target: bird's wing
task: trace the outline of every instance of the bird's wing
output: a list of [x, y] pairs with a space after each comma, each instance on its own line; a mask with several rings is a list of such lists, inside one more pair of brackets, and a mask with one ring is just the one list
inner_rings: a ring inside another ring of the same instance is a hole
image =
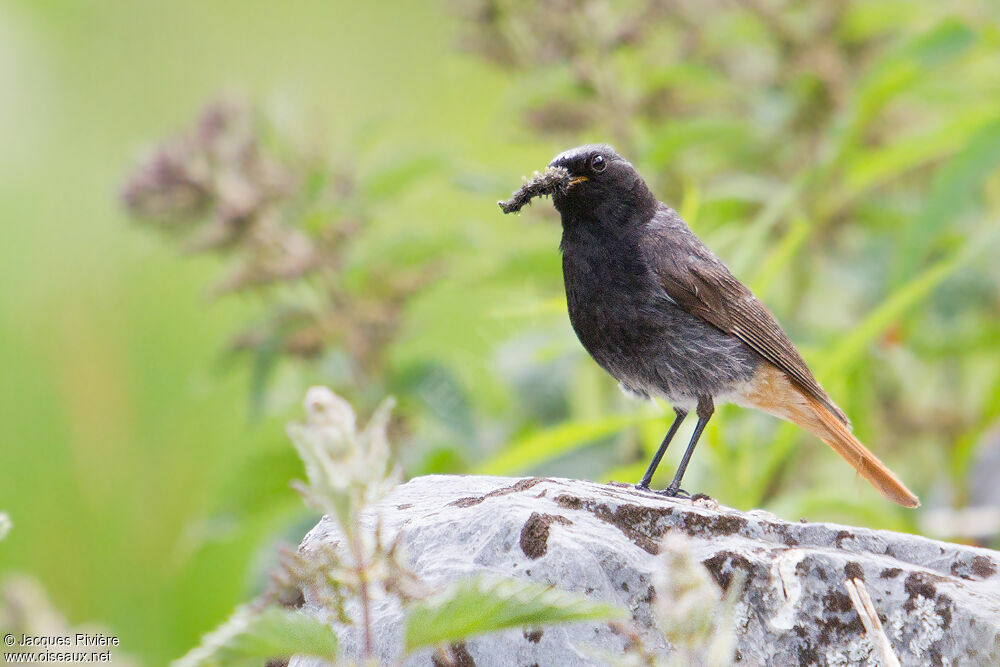
[[681, 308], [740, 340], [787, 375], [847, 425], [851, 425], [846, 416], [825, 393], [774, 316], [750, 290], [735, 278], [726, 266], [705, 247], [685, 227], [654, 235], [647, 249], [647, 259], [667, 294]]

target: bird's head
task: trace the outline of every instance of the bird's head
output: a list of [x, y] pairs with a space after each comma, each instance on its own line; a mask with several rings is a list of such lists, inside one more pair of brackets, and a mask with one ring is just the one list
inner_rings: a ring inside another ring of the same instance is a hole
[[570, 174], [568, 186], [553, 193], [553, 203], [564, 218], [595, 218], [608, 221], [637, 213], [655, 210], [657, 202], [634, 167], [607, 144], [590, 144], [571, 149], [557, 155], [548, 166], [565, 168]]

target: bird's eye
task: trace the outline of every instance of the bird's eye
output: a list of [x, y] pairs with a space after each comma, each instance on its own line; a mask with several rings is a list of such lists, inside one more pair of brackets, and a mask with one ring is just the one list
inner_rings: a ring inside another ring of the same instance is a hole
[[591, 168], [595, 173], [599, 173], [605, 170], [606, 166], [606, 159], [601, 155], [599, 154], [594, 156], [591, 160]]

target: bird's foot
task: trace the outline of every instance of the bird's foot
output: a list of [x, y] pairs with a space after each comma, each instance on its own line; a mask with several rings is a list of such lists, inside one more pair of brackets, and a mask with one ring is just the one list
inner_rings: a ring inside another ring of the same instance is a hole
[[692, 495], [680, 488], [679, 485], [672, 483], [667, 488], [657, 492], [660, 495], [673, 498], [674, 497], [690, 499]]

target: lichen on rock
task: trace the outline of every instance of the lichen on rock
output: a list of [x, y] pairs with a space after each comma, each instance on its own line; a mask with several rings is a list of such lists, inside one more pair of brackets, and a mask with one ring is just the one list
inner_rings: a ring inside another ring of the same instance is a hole
[[[787, 523], [764, 511], [742, 512], [703, 501], [670, 499], [625, 485], [606, 485], [568, 479], [432, 476], [415, 479], [397, 488], [366, 517], [371, 523], [378, 514], [387, 539], [401, 532], [410, 569], [432, 588], [478, 573], [532, 580], [620, 605], [630, 613], [633, 637], [605, 623], [580, 623], [467, 638], [462, 654], [477, 665], [607, 664], [609, 656], [623, 656], [634, 643], [668, 661], [675, 652], [658, 623], [656, 607], [666, 604], [653, 586], [664, 580], [660, 546], [665, 536], [682, 536], [685, 550], [702, 567], [716, 592], [734, 595], [731, 624], [735, 639], [734, 661], [739, 664], [878, 664], [878, 655], [844, 583], [850, 580], [862, 582], [892, 649], [902, 664], [1000, 664], [1000, 553], [936, 541], [917, 536], [821, 523]], [[376, 652], [382, 662], [397, 660], [401, 646], [399, 608], [376, 603]], [[304, 555], [337, 538], [332, 522], [324, 520], [307, 535], [300, 548]], [[341, 645], [348, 657], [357, 640], [344, 628]], [[432, 665], [430, 652], [408, 658], [406, 665]], [[319, 614], [318, 601], [307, 599], [304, 609]]]

